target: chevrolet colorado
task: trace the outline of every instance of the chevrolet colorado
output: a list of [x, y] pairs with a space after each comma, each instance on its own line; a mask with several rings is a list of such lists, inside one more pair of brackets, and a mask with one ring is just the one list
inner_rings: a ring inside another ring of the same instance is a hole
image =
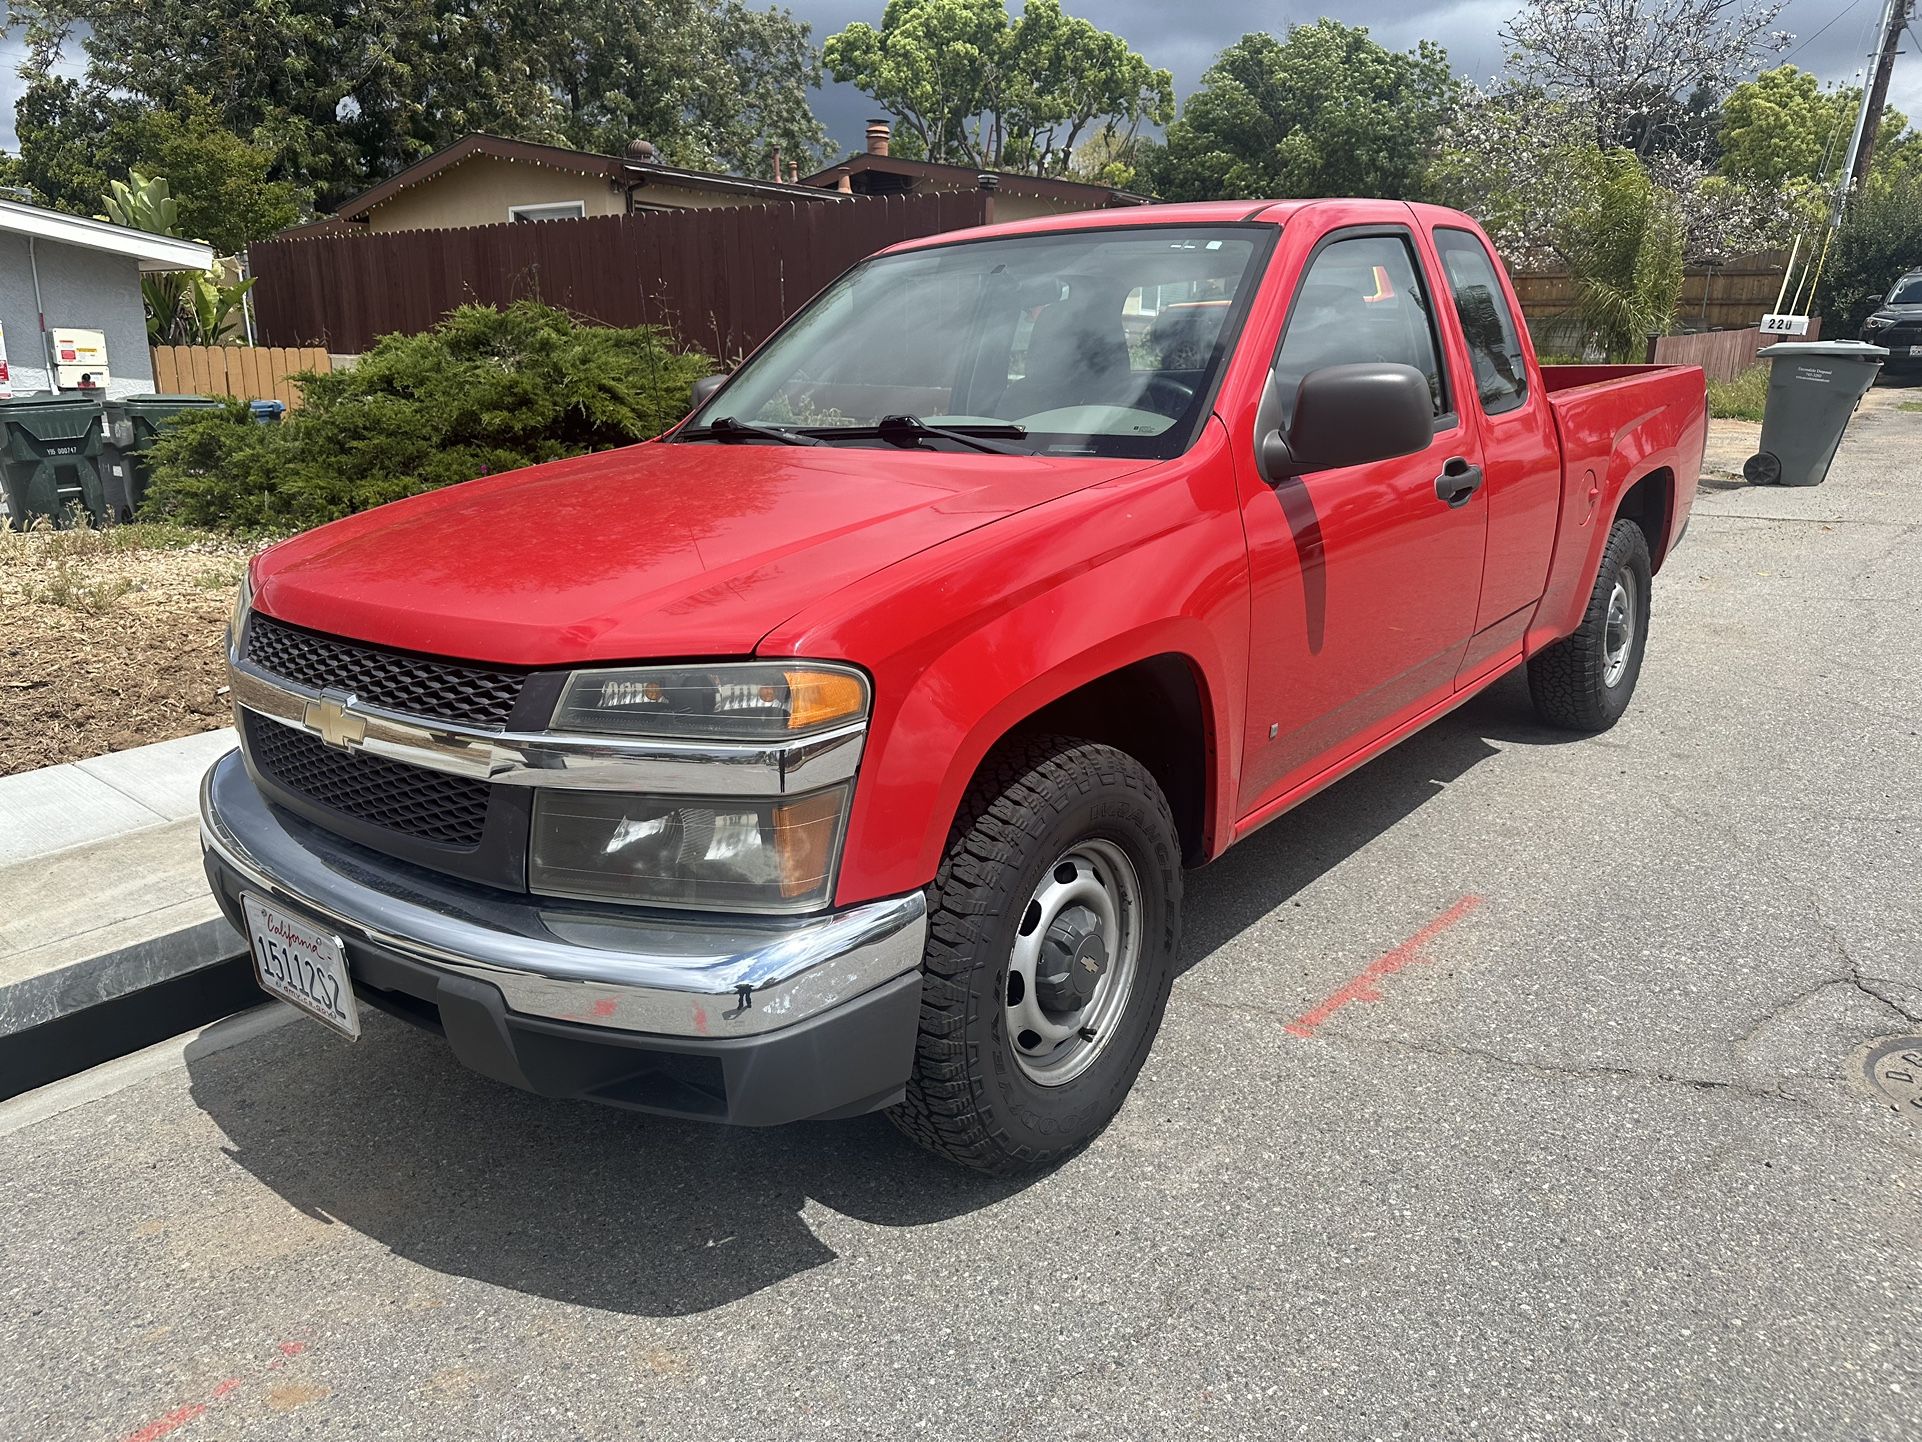
[[1693, 367], [1539, 367], [1510, 284], [1483, 232], [1462, 213], [1378, 200], [1167, 205], [1048, 218], [906, 242], [852, 267], [728, 376], [700, 383], [691, 415], [657, 441], [475, 481], [360, 513], [267, 549], [242, 584], [228, 641], [240, 744], [203, 785], [203, 842], [212, 888], [251, 943], [261, 984], [351, 1037], [369, 1005], [439, 1032], [468, 1067], [538, 1093], [752, 1125], [886, 1110], [912, 1138], [992, 1173], [1049, 1164], [1090, 1140], [1121, 1106], [1157, 1032], [1174, 978], [1184, 868], [1197, 866], [1520, 666], [1547, 722], [1588, 732], [1613, 725], [1634, 692], [1648, 636], [1652, 579], [1685, 530], [1706, 434], [1704, 375]]

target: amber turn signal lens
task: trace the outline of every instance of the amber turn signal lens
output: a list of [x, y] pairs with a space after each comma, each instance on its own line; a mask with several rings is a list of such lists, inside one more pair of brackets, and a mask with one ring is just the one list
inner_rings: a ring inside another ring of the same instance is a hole
[[865, 689], [859, 678], [845, 673], [805, 670], [791, 670], [784, 673], [789, 692], [788, 730], [806, 729], [839, 719], [858, 717], [865, 709]]
[[823, 888], [832, 867], [843, 817], [845, 788], [835, 788], [774, 807], [775, 847], [779, 863], [781, 894], [789, 897], [809, 894]]

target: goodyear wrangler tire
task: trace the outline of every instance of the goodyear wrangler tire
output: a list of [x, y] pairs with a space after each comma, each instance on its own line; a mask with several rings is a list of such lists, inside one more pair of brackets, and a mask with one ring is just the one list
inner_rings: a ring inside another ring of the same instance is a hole
[[998, 1176], [1046, 1167], [1071, 1155], [1101, 1132], [1124, 1101], [1159, 1029], [1171, 985], [1179, 925], [1182, 852], [1170, 808], [1152, 776], [1134, 758], [1109, 746], [1048, 735], [1010, 743], [989, 756], [964, 799], [933, 888], [916, 1061], [904, 1100], [889, 1115], [913, 1140], [963, 1165]]
[[1561, 728], [1593, 733], [1611, 728], [1625, 712], [1639, 678], [1649, 629], [1652, 567], [1646, 537], [1635, 521], [1619, 520], [1612, 526], [1582, 623], [1572, 635], [1543, 650], [1528, 662], [1528, 683], [1534, 707], [1543, 721]]

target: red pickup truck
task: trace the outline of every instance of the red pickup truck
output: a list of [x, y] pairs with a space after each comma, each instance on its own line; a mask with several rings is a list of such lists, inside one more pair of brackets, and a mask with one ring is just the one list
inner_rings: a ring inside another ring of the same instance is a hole
[[755, 1125], [886, 1109], [909, 1136], [964, 1164], [999, 1173], [1056, 1161], [1095, 1135], [1120, 1107], [1156, 1035], [1174, 976], [1184, 867], [1196, 867], [1519, 666], [1546, 722], [1598, 732], [1623, 714], [1643, 662], [1653, 577], [1685, 530], [1706, 435], [1704, 376], [1687, 367], [1539, 367], [1503, 269], [1472, 219], [1430, 206], [1338, 200], [1161, 206], [1023, 222], [903, 243], [850, 269], [729, 376], [700, 383], [690, 417], [658, 441], [476, 481], [362, 513], [277, 545], [254, 561], [228, 641], [242, 747], [211, 769], [202, 796], [207, 871], [226, 912], [251, 940], [262, 985], [352, 1037], [369, 1005], [442, 1033], [461, 1062], [542, 1094]]

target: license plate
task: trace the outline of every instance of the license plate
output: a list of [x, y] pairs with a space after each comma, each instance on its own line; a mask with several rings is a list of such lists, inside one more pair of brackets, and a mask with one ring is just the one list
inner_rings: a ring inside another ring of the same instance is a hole
[[243, 908], [248, 924], [257, 979], [266, 991], [297, 1006], [352, 1040], [359, 1037], [361, 1027], [340, 940], [299, 918], [248, 895], [242, 895]]

